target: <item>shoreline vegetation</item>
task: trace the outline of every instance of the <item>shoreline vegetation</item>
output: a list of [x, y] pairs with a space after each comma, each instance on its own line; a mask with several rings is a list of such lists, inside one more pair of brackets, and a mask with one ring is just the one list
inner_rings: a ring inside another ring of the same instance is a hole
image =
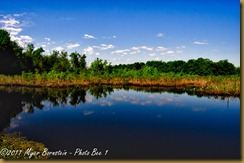
[[68, 73], [54, 73], [55, 75], [47, 73], [40, 74], [26, 73], [22, 73], [22, 75], [16, 75], [12, 76], [0, 75], [0, 86], [13, 86], [36, 87], [48, 87], [52, 88], [73, 87], [96, 85], [127, 86], [134, 86], [149, 87], [153, 86], [162, 87], [167, 87], [179, 89], [187, 91], [193, 91], [197, 93], [202, 93], [208, 95], [219, 95], [236, 96], [240, 96], [240, 77], [235, 75], [229, 76], [205, 76], [189, 75], [181, 76], [178, 74], [162, 74], [161, 76], [157, 76], [157, 78], [146, 78], [140, 77], [136, 78], [124, 77], [108, 77], [106, 78], [102, 76], [98, 77], [86, 76], [86, 74], [73, 75]]
[[25, 49], [19, 46], [16, 42], [11, 40], [10, 35], [7, 31], [0, 29], [0, 85], [5, 86], [16, 86], [39, 87], [67, 87], [74, 86], [97, 85], [130, 85], [148, 87], [148, 86], [171, 87], [193, 91], [210, 95], [219, 95], [240, 96], [240, 67], [236, 67], [227, 60], [222, 60], [215, 62], [209, 59], [200, 58], [196, 59], [191, 59], [187, 61], [179, 60], [165, 62], [161, 60], [156, 62], [156, 60], [144, 62], [139, 62], [128, 64], [113, 65], [105, 60], [97, 58], [88, 66], [86, 60], [86, 55], [73, 52], [69, 55], [67, 51], [53, 51], [48, 55], [43, 53], [46, 51], [41, 47], [37, 48], [32, 44], [28, 44]]
[[27, 140], [26, 138], [21, 136], [17, 133], [12, 133], [12, 134], [0, 132], [0, 149], [2, 149], [2, 153], [4, 151], [6, 152], [0, 157], [3, 159], [11, 160], [12, 159], [48, 159], [48, 156], [44, 156], [40, 154], [39, 155], [35, 155], [34, 152], [40, 152], [44, 151], [45, 147], [42, 143], [40, 143], [32, 141]]

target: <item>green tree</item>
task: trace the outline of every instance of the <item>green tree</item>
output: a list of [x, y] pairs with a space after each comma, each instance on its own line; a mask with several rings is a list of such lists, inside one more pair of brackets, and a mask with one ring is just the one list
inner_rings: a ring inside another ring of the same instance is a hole
[[96, 75], [100, 74], [101, 75], [105, 73], [106, 71], [106, 73], [110, 73], [112, 72], [112, 68], [111, 63], [108, 64], [107, 60], [102, 61], [104, 60], [97, 58], [91, 63], [91, 70], [92, 74], [96, 74]]
[[73, 71], [78, 71], [78, 70], [80, 66], [79, 61], [81, 56], [80, 55], [78, 52], [74, 52], [70, 54], [71, 60], [70, 59], [71, 65], [73, 67], [71, 67]]
[[59, 52], [58, 51], [54, 51], [50, 54], [52, 55], [47, 56], [43, 56], [43, 60], [45, 67], [44, 66], [44, 71], [48, 72], [52, 70], [55, 70], [59, 63], [58, 64], [58, 60]]
[[53, 51], [53, 53], [51, 57], [49, 58], [50, 60], [49, 62], [53, 64], [52, 70], [59, 72], [65, 72], [69, 70], [70, 68], [70, 63], [67, 57], [68, 55], [69, 54], [65, 51], [62, 51], [61, 53], [58, 51]]
[[43, 56], [42, 54], [44, 51], [42, 47], [39, 48], [33, 51], [32, 59], [33, 61], [33, 65], [34, 65], [36, 70], [41, 71], [41, 72], [44, 71], [44, 66], [45, 68]]
[[21, 73], [22, 69], [21, 65], [20, 60], [19, 60], [22, 55], [22, 49], [15, 41], [11, 41], [10, 35], [7, 31], [0, 29], [0, 73], [5, 74], [16, 74]]
[[236, 75], [240, 75], [241, 72], [240, 67], [236, 67], [235, 72]]
[[236, 70], [234, 65], [233, 64], [228, 62], [228, 60], [220, 60], [220, 61], [216, 63], [215, 70], [214, 70], [216, 75], [231, 75], [235, 74]]
[[81, 69], [85, 69], [86, 67], [86, 63], [87, 65], [86, 60], [86, 55], [84, 54], [80, 57], [80, 61], [79, 64]]
[[2, 29], [0, 29], [0, 49], [3, 50], [7, 50], [11, 47], [11, 43], [10, 34], [6, 31]]
[[65, 51], [62, 51], [59, 59], [60, 67], [62, 69], [59, 69], [63, 72], [68, 71], [70, 68], [70, 63], [67, 57], [68, 55], [69, 54]]
[[72, 71], [79, 72], [82, 70], [84, 70], [86, 67], [86, 55], [84, 54], [81, 56], [78, 52], [74, 52], [70, 54], [71, 60], [70, 58], [71, 66]]
[[42, 54], [44, 51], [45, 50], [41, 47], [40, 47], [35, 50], [34, 44], [28, 44], [25, 53], [24, 51], [23, 61], [25, 66], [25, 70], [28, 71], [32, 71], [32, 72], [36, 71], [41, 72], [45, 70], [45, 65], [44, 58]]

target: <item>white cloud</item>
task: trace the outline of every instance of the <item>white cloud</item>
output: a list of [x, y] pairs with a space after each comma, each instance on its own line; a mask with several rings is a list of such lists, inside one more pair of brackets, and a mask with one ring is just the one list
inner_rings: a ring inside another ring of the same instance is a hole
[[116, 39], [118, 37], [114, 35], [112, 37], [108, 36], [102, 36], [102, 38], [107, 39]]
[[145, 50], [152, 51], [153, 49], [153, 48], [145, 46], [140, 46], [136, 47], [132, 47], [131, 50], [133, 50], [137, 51], [141, 49], [141, 50]]
[[156, 59], [155, 57], [155, 60], [159, 60], [161, 59], [157, 57]]
[[47, 37], [43, 38], [48, 42], [43, 42], [48, 45], [55, 44], [55, 42], [50, 39], [52, 38]]
[[12, 14], [14, 15], [8, 14], [10, 15], [0, 15], [0, 24], [3, 26], [0, 28], [4, 29], [10, 33], [11, 39], [12, 40], [16, 41], [21, 47], [25, 47], [27, 44], [32, 42], [34, 40], [29, 36], [22, 36], [24, 35], [18, 36], [18, 35], [23, 29], [19, 27], [24, 26], [26, 26], [26, 22], [21, 21], [16, 19], [15, 17], [19, 17], [24, 15], [22, 14]]
[[163, 33], [159, 33], [158, 32], [157, 37], [163, 37], [165, 35]]
[[81, 46], [77, 43], [75, 44], [67, 44], [67, 49], [71, 49]]
[[167, 51], [166, 54], [173, 54], [175, 52], [173, 51]]
[[11, 36], [16, 35], [20, 34], [18, 33], [22, 31], [22, 28], [20, 28], [21, 25], [19, 21], [18, 21], [10, 15], [6, 15], [8, 16], [3, 16], [2, 15], [3, 19], [0, 19], [0, 24], [2, 24], [2, 27], [0, 28], [4, 29], [9, 32]]
[[161, 47], [157, 47], [156, 50], [157, 51], [166, 51], [168, 49], [164, 47], [159, 46]]
[[64, 50], [64, 48], [60, 46], [53, 48], [53, 50], [59, 51], [59, 52]]
[[178, 46], [177, 49], [186, 48], [186, 46]]
[[22, 13], [24, 14], [13, 14], [13, 16], [18, 17], [22, 16], [27, 13]]
[[9, 32], [11, 36], [16, 35], [17, 35], [23, 30], [21, 28], [7, 27], [3, 27], [1, 28]]
[[88, 39], [95, 39], [97, 38], [93, 36], [88, 34], [84, 34], [83, 38]]
[[46, 51], [42, 53], [45, 55], [50, 55], [51, 54], [51, 50], [43, 48], [43, 50]]
[[151, 56], [156, 56], [158, 54], [152, 53], [148, 54]]
[[130, 49], [135, 50], [140, 50], [140, 47], [133, 47]]
[[94, 51], [93, 47], [88, 46], [88, 47], [83, 50], [84, 55], [85, 54], [91, 55], [95, 52]]
[[23, 40], [27, 40], [25, 41], [31, 42], [32, 40], [33, 39], [29, 36], [21, 36], [19, 37]]
[[131, 51], [128, 49], [120, 49], [122, 50], [117, 50], [110, 53], [115, 54], [128, 54], [126, 53]]
[[113, 49], [115, 46], [111, 44], [101, 44], [98, 46], [89, 46], [83, 50], [83, 53], [86, 54], [90, 55], [95, 54], [96, 55], [100, 55], [100, 53], [98, 52], [95, 53], [95, 50], [99, 50], [104, 51], [104, 50]]
[[49, 43], [51, 40], [51, 39], [46, 37], [44, 39], [48, 41]]
[[135, 51], [131, 51], [130, 54], [135, 54], [140, 52], [142, 51], [139, 50]]
[[202, 45], [207, 45], [208, 43], [209, 42], [201, 41], [196, 41], [191, 44]]
[[105, 50], [114, 48], [115, 46], [111, 44], [107, 45], [108, 44], [102, 44], [100, 45], [101, 47], [100, 51], [101, 50]]
[[145, 50], [152, 51], [153, 49], [154, 48], [143, 46], [140, 47], [140, 48]]
[[100, 46], [93, 46], [93, 48], [96, 48], [100, 50], [104, 50], [113, 49], [115, 46], [111, 44], [100, 44]]
[[16, 20], [14, 19], [16, 18], [6, 18], [8, 19], [3, 20], [5, 19], [1, 20], [0, 19], [0, 23], [4, 25], [6, 27], [10, 26], [15, 27], [19, 26], [20, 22]]
[[184, 51], [178, 50], [177, 49], [176, 53], [182, 53]]
[[25, 46], [33, 41], [33, 39], [29, 36], [22, 36], [22, 35], [18, 37], [14, 36], [12, 36], [11, 39], [18, 42], [18, 44], [22, 47], [27, 47]]

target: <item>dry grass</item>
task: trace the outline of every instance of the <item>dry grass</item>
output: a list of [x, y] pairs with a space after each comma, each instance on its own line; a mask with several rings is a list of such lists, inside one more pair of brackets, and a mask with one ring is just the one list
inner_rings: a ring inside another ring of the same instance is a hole
[[206, 77], [194, 76], [172, 77], [161, 77], [156, 80], [154, 79], [130, 78], [131, 79], [125, 78], [121, 78], [117, 77], [108, 79], [96, 77], [94, 77], [87, 79], [76, 77], [69, 79], [43, 79], [39, 77], [33, 77], [29, 79], [23, 78], [21, 75], [9, 76], [0, 75], [0, 85], [11, 86], [9, 85], [15, 86], [19, 86], [42, 87], [65, 87], [74, 86], [81, 85], [79, 86], [96, 85], [124, 85], [147, 86], [173, 87], [180, 88], [184, 87], [189, 88], [195, 88], [195, 91], [208, 94], [230, 95], [239, 96], [240, 94], [240, 77], [234, 76], [216, 76]]

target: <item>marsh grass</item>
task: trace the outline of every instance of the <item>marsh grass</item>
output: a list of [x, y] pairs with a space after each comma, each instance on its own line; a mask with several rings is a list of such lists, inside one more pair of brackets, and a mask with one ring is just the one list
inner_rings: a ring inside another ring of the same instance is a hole
[[[16, 133], [10, 134], [0, 132], [0, 150], [7, 149], [9, 150], [7, 151], [12, 151], [12, 154], [9, 153], [5, 155], [2, 154], [1, 157], [3, 159], [46, 159], [49, 157], [40, 155], [45, 148], [45, 147], [43, 144], [32, 141], [27, 140], [25, 137], [22, 137]], [[40, 152], [40, 154], [38, 155], [33, 155], [31, 158], [30, 155], [24, 153], [29, 149], [30, 149], [33, 151]], [[18, 152], [15, 151], [19, 150], [18, 151]], [[21, 152], [19, 151], [22, 150]], [[16, 152], [13, 152], [14, 151]]]
[[39, 73], [22, 73], [22, 75], [16, 75], [12, 76], [0, 75], [0, 85], [11, 86], [19, 86], [42, 87], [65, 87], [74, 86], [97, 85], [124, 85], [147, 86], [172, 87], [179, 88], [195, 88], [195, 91], [207, 94], [225, 95], [229, 95], [240, 96], [240, 76], [235, 75], [221, 76], [206, 76], [190, 75], [186, 75], [171, 73], [167, 73], [149, 74], [145, 73], [140, 74], [136, 74], [136, 71], [129, 71], [118, 74], [114, 73], [110, 74], [106, 73], [102, 75], [94, 75], [87, 73], [76, 74], [68, 73], [63, 72], [59, 73], [52, 71], [48, 73], [37, 74]]

